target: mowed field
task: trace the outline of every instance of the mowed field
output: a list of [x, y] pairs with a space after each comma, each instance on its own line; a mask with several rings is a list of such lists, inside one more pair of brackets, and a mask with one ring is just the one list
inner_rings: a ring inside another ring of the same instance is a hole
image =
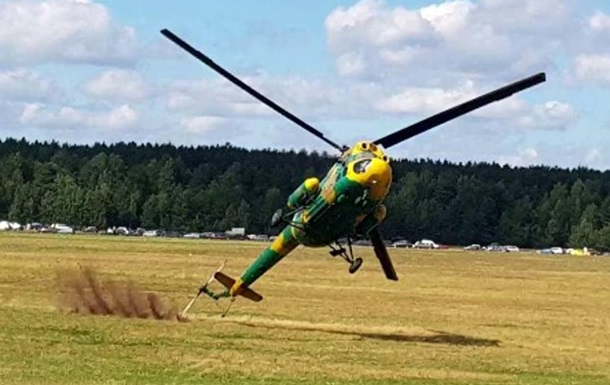
[[355, 249], [366, 260], [358, 274], [348, 275], [346, 262], [331, 258], [325, 250], [297, 249], [253, 286], [266, 298], [258, 304], [239, 298], [226, 318], [220, 318], [218, 306], [203, 297], [191, 309], [189, 322], [74, 314], [58, 307], [62, 296], [58, 278], [67, 270], [84, 266], [96, 270], [100, 278], [131, 282], [142, 290], [156, 292], [165, 303], [183, 307], [208, 275], [227, 259], [226, 273], [237, 277], [267, 244], [195, 240], [18, 234], [0, 233], [0, 384], [465, 384], [610, 384], [610, 257], [545, 257], [530, 253], [508, 254], [390, 249], [401, 281], [386, 281], [370, 248]]

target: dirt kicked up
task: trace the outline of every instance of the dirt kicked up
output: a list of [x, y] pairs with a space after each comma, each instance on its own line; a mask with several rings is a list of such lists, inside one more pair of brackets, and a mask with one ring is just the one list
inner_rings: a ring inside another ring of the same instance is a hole
[[58, 285], [60, 294], [59, 299], [60, 308], [73, 313], [118, 316], [126, 318], [134, 318], [163, 320], [185, 322], [187, 318], [181, 317], [175, 305], [166, 306], [157, 293], [141, 291], [133, 282], [125, 282], [99, 278], [97, 273], [93, 269], [85, 267], [77, 270], [63, 271], [57, 274]]

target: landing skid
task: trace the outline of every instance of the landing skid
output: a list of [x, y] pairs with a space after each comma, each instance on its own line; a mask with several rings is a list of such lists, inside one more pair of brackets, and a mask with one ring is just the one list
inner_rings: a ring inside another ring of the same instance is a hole
[[329, 245], [332, 250], [328, 253], [333, 257], [339, 256], [351, 265], [348, 270], [351, 275], [357, 272], [361, 266], [363, 262], [362, 258], [358, 257], [354, 258], [351, 240], [348, 236], [347, 241], [348, 249], [344, 248], [338, 241], [335, 241], [335, 245], [331, 244]]

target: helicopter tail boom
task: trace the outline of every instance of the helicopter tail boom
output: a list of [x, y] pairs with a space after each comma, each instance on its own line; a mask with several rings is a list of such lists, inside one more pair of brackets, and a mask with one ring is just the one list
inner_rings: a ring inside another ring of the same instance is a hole
[[[185, 316], [187, 312], [200, 295], [204, 294], [215, 301], [215, 302], [223, 298], [227, 298], [231, 301], [227, 307], [222, 313], [223, 318], [238, 295], [258, 303], [264, 297], [248, 287], [252, 284], [295, 248], [300, 244], [293, 235], [291, 230], [291, 226], [287, 226], [269, 246], [263, 250], [259, 256], [242, 274], [237, 280], [221, 272], [225, 264], [223, 263], [210, 277], [204, 285], [200, 287], [196, 295], [185, 308], [181, 314]], [[218, 281], [221, 285], [225, 287], [225, 290], [217, 292], [208, 287], [214, 281]]]

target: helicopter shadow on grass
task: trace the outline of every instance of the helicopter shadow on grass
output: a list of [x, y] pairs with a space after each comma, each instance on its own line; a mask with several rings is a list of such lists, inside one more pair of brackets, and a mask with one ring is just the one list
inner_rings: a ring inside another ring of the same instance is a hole
[[400, 333], [391, 333], [379, 331], [364, 331], [340, 329], [330, 329], [326, 327], [311, 325], [306, 326], [279, 324], [263, 324], [255, 322], [241, 321], [236, 321], [238, 324], [254, 328], [276, 329], [291, 330], [309, 332], [317, 332], [358, 337], [362, 339], [370, 339], [386, 341], [413, 343], [420, 343], [439, 344], [459, 346], [490, 347], [499, 347], [501, 341], [496, 339], [489, 339], [445, 332], [444, 331], [430, 330], [430, 334]]
[[484, 347], [500, 347], [500, 340], [481, 338], [439, 331], [433, 331], [434, 334], [430, 335], [412, 335], [392, 333], [391, 334], [377, 333], [352, 333], [363, 338], [403, 342], [405, 342], [439, 344]]

